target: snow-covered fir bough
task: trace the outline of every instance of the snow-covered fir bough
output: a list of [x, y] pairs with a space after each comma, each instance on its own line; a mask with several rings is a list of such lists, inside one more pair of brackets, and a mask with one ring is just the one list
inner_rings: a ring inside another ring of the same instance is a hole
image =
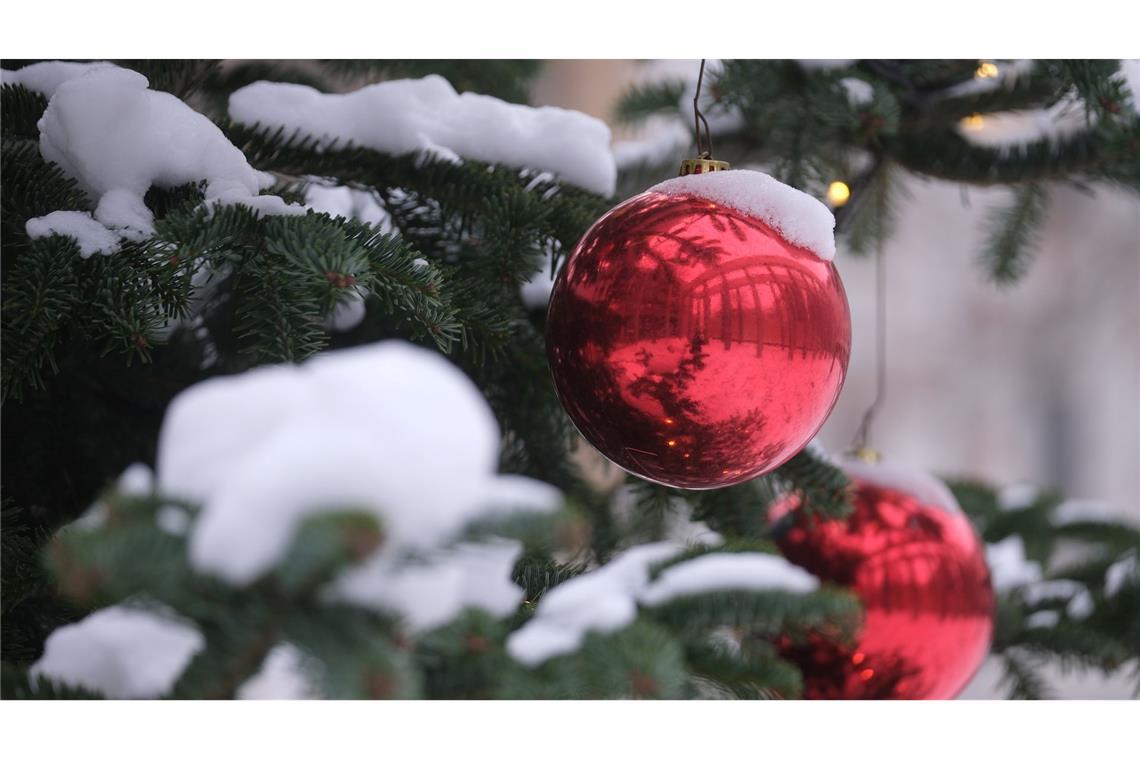
[[[790, 490], [822, 518], [842, 519], [849, 509], [845, 477], [812, 447], [767, 478], [699, 495], [636, 481], [599, 487], [571, 457], [575, 436], [551, 388], [540, 334], [551, 271], [630, 179], [614, 157], [661, 154], [635, 145], [611, 150], [609, 128], [584, 114], [525, 105], [534, 62], [331, 62], [320, 64], [153, 61], [31, 64], [3, 71], [3, 688], [5, 697], [209, 698], [422, 697], [433, 698], [796, 697], [803, 686], [797, 667], [779, 657], [770, 640], [827, 627], [841, 635], [859, 625], [858, 601], [783, 560], [770, 542], [766, 505]], [[986, 538], [1000, 600], [994, 646], [1021, 697], [1042, 694], [1033, 666], [1046, 657], [1111, 671], [1140, 662], [1140, 588], [1134, 528], [1105, 520], [1073, 521], [1059, 495], [957, 483], [955, 492]], [[714, 122], [743, 145], [772, 95], [760, 83], [822, 99], [838, 134], [852, 134], [869, 108], [885, 141], [899, 122], [890, 98], [966, 67], [921, 70], [806, 68], [770, 82], [729, 64], [718, 82], [722, 101], [738, 110]], [[1052, 64], [1032, 94], [1117, 93], [1101, 80], [1072, 79]], [[948, 93], [945, 119], [986, 99], [1029, 97], [1027, 79], [1004, 90]], [[776, 120], [765, 144], [788, 160], [804, 157], [780, 147], [799, 127]], [[1072, 161], [1064, 165], [1124, 182], [1128, 165]], [[1086, 559], [1058, 567], [1054, 550], [1065, 542], [1082, 541]], [[663, 111], [662, 90], [627, 99], [627, 110]], [[791, 165], [779, 178], [809, 191], [815, 175]], [[917, 136], [889, 143], [892, 162], [906, 164]], [[674, 111], [686, 88], [666, 92]], [[934, 148], [962, 148], [948, 137]]]

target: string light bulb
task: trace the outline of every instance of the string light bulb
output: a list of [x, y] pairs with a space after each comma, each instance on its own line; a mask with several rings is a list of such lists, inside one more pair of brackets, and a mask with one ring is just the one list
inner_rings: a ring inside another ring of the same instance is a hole
[[846, 183], [837, 180], [829, 184], [827, 191], [827, 198], [831, 205], [836, 207], [844, 205], [850, 199], [851, 191], [849, 187]]
[[976, 113], [963, 118], [961, 121], [961, 125], [966, 129], [975, 130], [981, 129], [984, 125], [984, 117], [980, 114]]
[[999, 75], [999, 70], [996, 64], [991, 61], [983, 61], [976, 70], [976, 77], [980, 79], [988, 79], [995, 78]]

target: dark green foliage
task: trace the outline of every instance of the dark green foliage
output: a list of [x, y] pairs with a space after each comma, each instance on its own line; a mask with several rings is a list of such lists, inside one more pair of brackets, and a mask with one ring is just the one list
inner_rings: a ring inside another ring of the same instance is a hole
[[[738, 164], [759, 164], [780, 180], [819, 197], [832, 180], [844, 180], [852, 189], [851, 200], [837, 211], [837, 229], [854, 253], [868, 252], [890, 236], [899, 200], [897, 190], [906, 173], [981, 186], [1013, 185], [1018, 195], [1010, 209], [993, 214], [989, 239], [981, 259], [997, 283], [1013, 282], [1024, 272], [1033, 236], [1044, 215], [1044, 186], [1050, 181], [1105, 182], [1136, 190], [1140, 187], [1140, 121], [1115, 60], [1041, 60], [1028, 67], [1002, 62], [1003, 78], [990, 84], [975, 81], [980, 60], [862, 60], [842, 67], [807, 68], [791, 60], [726, 60], [720, 71], [706, 72], [707, 113], [733, 112], [737, 126], [723, 128], [713, 136], [717, 157]], [[974, 145], [959, 133], [959, 122], [970, 116], [1050, 108], [1065, 102], [1086, 112], [1086, 128], [1067, 135], [1044, 137], [1008, 147]], [[690, 104], [680, 102], [682, 89], [676, 82], [630, 89], [618, 110], [626, 121], [671, 110], [684, 125], [693, 122]], [[868, 97], [847, 97], [863, 87]]]
[[701, 492], [694, 496], [693, 519], [704, 522], [712, 529], [728, 537], [746, 540], [766, 537], [769, 532], [767, 521], [767, 508], [776, 499], [777, 493], [770, 478], [762, 477], [745, 483], [725, 488]]
[[861, 618], [861, 609], [856, 598], [845, 592], [825, 590], [806, 595], [775, 591], [755, 592], [734, 591], [708, 592], [699, 596], [680, 598], [653, 609], [652, 616], [667, 626], [690, 635], [724, 626], [737, 627], [765, 636], [774, 636], [785, 633], [795, 636], [804, 634], [810, 630], [826, 630], [840, 640], [855, 634]]
[[801, 672], [795, 665], [779, 658], [770, 645], [751, 643], [748, 650], [737, 651], [719, 640], [692, 644], [686, 651], [687, 664], [694, 675], [699, 690], [703, 687], [711, 691], [712, 695], [741, 699], [798, 698], [803, 687]]
[[634, 86], [627, 90], [619, 100], [615, 110], [615, 116], [619, 121], [636, 124], [655, 114], [665, 115], [675, 113], [688, 86], [682, 81], [667, 81]]
[[640, 620], [611, 635], [588, 634], [579, 650], [572, 654], [553, 658], [534, 669], [516, 666], [500, 675], [497, 697], [509, 699], [676, 699], [684, 696], [687, 682], [683, 650], [677, 641], [662, 627], [646, 620]]
[[80, 688], [63, 684], [59, 684], [41, 676], [37, 677], [30, 676], [26, 669], [11, 664], [6, 660], [0, 666], [0, 698], [7, 699], [58, 700], [80, 700], [101, 699], [101, 696]]
[[3, 84], [0, 88], [0, 123], [4, 139], [19, 139], [38, 140], [39, 134], [37, 123], [47, 106], [47, 99], [42, 95], [18, 85]]
[[[316, 690], [328, 698], [793, 698], [803, 691], [799, 670], [777, 656], [773, 640], [812, 632], [847, 639], [859, 625], [860, 606], [850, 594], [828, 587], [812, 594], [719, 591], [638, 608], [633, 623], [608, 633], [590, 632], [576, 651], [528, 668], [507, 654], [507, 640], [558, 586], [605, 563], [624, 547], [669, 536], [671, 523], [691, 518], [724, 536], [724, 544], [694, 546], [650, 572], [711, 552], [774, 552], [768, 508], [790, 494], [819, 516], [841, 520], [850, 508], [843, 474], [807, 450], [767, 477], [716, 491], [690, 492], [633, 481], [602, 488], [585, 478], [569, 455], [579, 442], [553, 391], [546, 360], [541, 310], [523, 305], [518, 285], [565, 256], [585, 229], [615, 202], [523, 169], [384, 153], [226, 121], [228, 93], [257, 79], [297, 82], [330, 92], [385, 78], [441, 73], [457, 87], [523, 102], [540, 64], [534, 61], [155, 61], [121, 61], [212, 117], [255, 167], [275, 174], [273, 193], [298, 203], [312, 182], [369, 193], [390, 217], [391, 234], [357, 221], [315, 213], [263, 218], [240, 206], [204, 207], [204, 186], [152, 187], [144, 199], [155, 220], [154, 236], [84, 260], [67, 237], [27, 238], [26, 220], [58, 210], [92, 211], [92, 201], [60, 169], [40, 157], [36, 124], [47, 102], [21, 87], [3, 87], [3, 485], [3, 697], [76, 698], [94, 695], [26, 675], [52, 630], [106, 604], [131, 604], [180, 617], [200, 630], [206, 643], [166, 697], [229, 698], [282, 646], [292, 647]], [[131, 462], [153, 462], [163, 413], [177, 393], [206, 378], [390, 338], [411, 340], [447, 355], [483, 392], [503, 432], [499, 468], [552, 483], [566, 495], [566, 508], [550, 515], [514, 514], [470, 524], [452, 536], [458, 542], [497, 536], [518, 539], [525, 549], [511, 576], [524, 592], [519, 608], [501, 620], [471, 609], [441, 628], [413, 633], [387, 613], [328, 599], [327, 583], [385, 548], [385, 526], [346, 503], [299, 525], [282, 562], [243, 586], [198, 573], [188, 560], [187, 533], [159, 527], [177, 517], [193, 528], [199, 506], [156, 494], [124, 494], [113, 483]], [[1010, 88], [988, 93], [943, 92], [972, 77], [977, 61], [866, 61], [838, 70], [806, 71], [789, 61], [733, 61], [707, 83], [711, 111], [738, 109], [745, 126], [715, 140], [729, 158], [770, 163], [781, 177], [812, 190], [835, 177], [851, 177], [855, 195], [838, 219], [853, 248], [871, 250], [889, 235], [903, 169], [985, 184], [1083, 178], [1140, 186], [1134, 154], [1135, 122], [1110, 62], [1045, 62]], [[1133, 527], [1101, 522], [1055, 524], [1056, 494], [1044, 493], [1024, 510], [1002, 510], [991, 488], [973, 482], [955, 488], [989, 542], [1017, 535], [1052, 577], [1082, 583], [1093, 605], [1085, 618], [1069, 609], [1070, 598], [1035, 600], [1017, 589], [1000, 599], [994, 647], [1018, 696], [1043, 695], [1035, 670], [1045, 661], [1111, 671], [1139, 657], [1140, 590], [1133, 580], [1111, 595], [1103, 583], [1107, 568], [1140, 538]], [[1084, 99], [1093, 128], [1047, 152], [1040, 145], [1004, 158], [965, 143], [951, 128], [965, 114], [1053, 103], [1072, 90]], [[677, 82], [635, 90], [621, 102], [620, 116], [631, 122], [679, 107], [684, 88]], [[1038, 208], [1003, 237], [1003, 266], [1015, 271]], [[329, 314], [358, 295], [365, 299], [365, 318], [351, 330], [331, 331]], [[850, 76], [871, 86], [871, 100], [853, 107], [840, 80]], [[1081, 545], [1086, 554], [1065, 568], [1048, 564], [1060, 545]], [[1059, 613], [1055, 628], [1035, 628], [1025, 621], [1040, 611]], [[89, 520], [58, 529], [90, 508]]]
[[810, 448], [802, 450], [777, 470], [776, 475], [798, 494], [802, 509], [809, 514], [831, 519], [846, 517], [852, 510], [850, 499], [850, 481], [842, 471]]
[[[971, 516], [986, 542], [993, 543], [1013, 537], [1022, 540], [1027, 558], [1045, 569], [1045, 581], [1061, 581], [1055, 592], [1041, 597], [1017, 586], [999, 595], [992, 651], [1002, 659], [1011, 698], [1045, 699], [1051, 694], [1037, 671], [1043, 663], [1058, 663], [1062, 669], [1093, 669], [1112, 674], [1140, 655], [1140, 583], [1134, 575], [1111, 593], [1106, 587], [1107, 569], [1116, 562], [1123, 561], [1140, 546], [1140, 531], [1133, 525], [1108, 521], [1057, 521], [1053, 515], [1062, 500], [1059, 494], [1044, 489], [1024, 505], [1001, 506], [996, 490], [978, 481], [948, 481], [963, 509]], [[1029, 617], [1038, 612], [1056, 616], [1050, 624], [1029, 624]], [[1058, 564], [1058, 557], [1079, 547], [1081, 560]], [[1140, 671], [1134, 671], [1136, 686], [1140, 690]]]
[[164, 91], [184, 100], [188, 98], [205, 85], [209, 80], [217, 75], [221, 62], [217, 60], [148, 59], [146, 60], [124, 60], [114, 61], [117, 65], [135, 70], [147, 77], [151, 89]]

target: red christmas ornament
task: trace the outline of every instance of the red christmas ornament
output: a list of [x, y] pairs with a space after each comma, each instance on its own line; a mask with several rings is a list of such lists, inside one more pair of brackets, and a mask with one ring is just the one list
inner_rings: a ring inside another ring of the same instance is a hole
[[804, 696], [813, 699], [949, 699], [960, 693], [987, 654], [992, 635], [994, 596], [982, 544], [949, 490], [938, 480], [890, 465], [844, 460], [840, 464], [854, 482], [854, 512], [847, 521], [815, 521], [797, 513], [798, 497], [789, 497], [772, 508], [771, 520], [791, 523], [787, 530], [778, 530], [777, 542], [785, 557], [822, 579], [857, 593], [866, 613], [854, 645], [842, 644], [822, 634], [812, 633], [806, 642], [793, 643], [785, 637], [779, 643], [781, 655], [797, 663], [804, 673]]
[[547, 317], [547, 351], [558, 395], [581, 434], [614, 463], [642, 478], [680, 488], [707, 489], [738, 483], [775, 469], [802, 448], [823, 424], [843, 387], [850, 347], [850, 318], [842, 282], [829, 259], [834, 252], [833, 217], [820, 202], [755, 171], [722, 171], [667, 181], [617, 206], [595, 223], [570, 255], [555, 284]]

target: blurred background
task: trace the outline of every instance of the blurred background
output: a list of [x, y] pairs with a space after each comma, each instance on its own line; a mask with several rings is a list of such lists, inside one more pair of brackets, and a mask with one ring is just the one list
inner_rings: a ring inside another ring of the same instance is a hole
[[[891, 459], [944, 476], [975, 476], [997, 483], [1054, 487], [1071, 498], [1070, 508], [1082, 514], [1112, 516], [1140, 523], [1140, 255], [1140, 199], [1105, 186], [1055, 188], [1035, 260], [1023, 280], [1003, 289], [989, 281], [977, 263], [987, 209], [1008, 200], [1007, 192], [909, 177], [896, 231], [884, 251], [887, 270], [887, 394], [872, 431], [872, 444]], [[652, 140], [657, 123], [635, 131], [618, 124], [613, 115], [617, 100], [631, 85], [682, 74], [695, 79], [700, 61], [558, 60], [546, 62], [532, 90], [532, 103], [577, 109], [608, 121], [616, 142]], [[845, 283], [853, 317], [854, 345], [846, 386], [819, 439], [830, 451], [847, 448], [874, 393], [874, 261], [846, 255], [841, 245], [836, 263]], [[1057, 695], [1064, 698], [1128, 698], [1132, 688], [1125, 680], [1051, 671]], [[987, 662], [962, 697], [1000, 698], [999, 669]], [[1128, 69], [1136, 93], [1140, 67], [1133, 61]]]

